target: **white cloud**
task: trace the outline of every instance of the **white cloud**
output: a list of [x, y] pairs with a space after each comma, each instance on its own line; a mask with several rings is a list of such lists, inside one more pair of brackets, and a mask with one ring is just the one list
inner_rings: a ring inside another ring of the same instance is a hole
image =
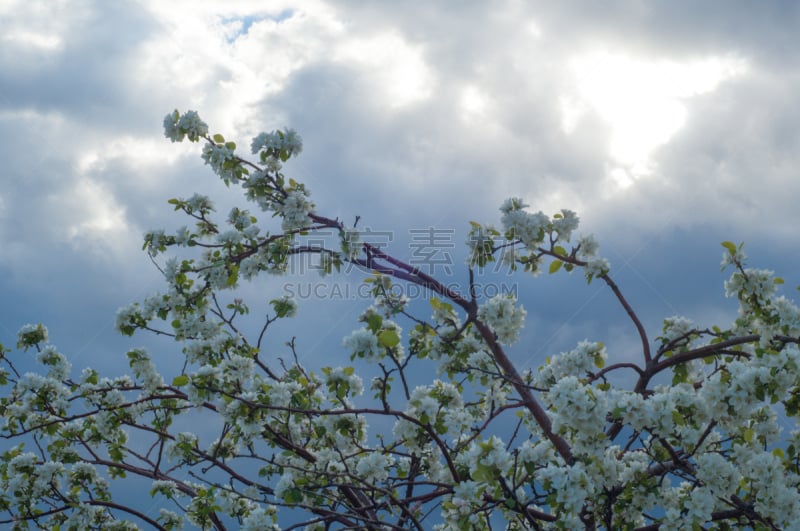
[[0, 43], [2, 43], [0, 57], [3, 61], [20, 62], [37, 56], [41, 59], [62, 50], [67, 36], [73, 26], [86, 17], [87, 11], [86, 2], [70, 2], [62, 0], [6, 0], [0, 3]]
[[73, 184], [69, 194], [49, 198], [51, 203], [61, 209], [74, 211], [77, 215], [61, 228], [66, 238], [83, 251], [102, 256], [106, 252], [110, 251], [123, 256], [128, 255], [129, 227], [125, 215], [126, 209], [112, 194], [99, 183], [84, 177]]
[[389, 108], [401, 108], [409, 104], [419, 102], [431, 96], [435, 86], [434, 76], [424, 60], [422, 46], [409, 44], [401, 35], [394, 31], [390, 31], [362, 37], [347, 37], [336, 49], [333, 60], [348, 64], [356, 65], [359, 76], [363, 76], [372, 91], [382, 95], [385, 103]]
[[2, 40], [6, 46], [13, 47], [23, 48], [30, 47], [47, 51], [50, 50], [58, 50], [64, 44], [60, 36], [48, 34], [21, 30], [3, 36]]

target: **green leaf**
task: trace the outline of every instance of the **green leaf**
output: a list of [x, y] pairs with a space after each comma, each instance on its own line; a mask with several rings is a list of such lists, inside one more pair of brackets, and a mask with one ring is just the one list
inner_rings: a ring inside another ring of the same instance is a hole
[[180, 387], [185, 385], [189, 383], [189, 377], [186, 375], [180, 375], [176, 377], [172, 380], [172, 385], [176, 387]]
[[735, 255], [737, 250], [736, 246], [733, 242], [727, 241], [725, 241], [721, 243], [721, 245], [726, 248], [731, 255]]
[[373, 313], [368, 316], [366, 321], [368, 329], [374, 333], [378, 331], [381, 327], [383, 322], [383, 318], [379, 315]]
[[685, 364], [681, 364], [674, 367], [673, 371], [673, 375], [672, 384], [676, 385], [680, 383], [686, 382], [688, 377], [688, 369]]
[[389, 348], [396, 346], [400, 341], [398, 334], [393, 330], [383, 330], [378, 336], [378, 341], [381, 346]]
[[473, 480], [481, 482], [482, 481], [490, 481], [496, 477], [495, 471], [493, 467], [478, 462], [475, 471], [471, 475]]
[[236, 144], [233, 142], [228, 142], [224, 144], [226, 148], [232, 151], [235, 151], [236, 147]]
[[98, 383], [99, 379], [98, 373], [95, 369], [90, 369], [90, 373], [85, 379], [87, 383], [95, 385]]
[[552, 249], [557, 255], [562, 256], [568, 256], [567, 252], [565, 248], [561, 246], [556, 246]]
[[[108, 453], [110, 458], [115, 462], [119, 462], [123, 461], [124, 457], [123, 451], [116, 445], [108, 449]], [[125, 477], [123, 470], [113, 467], [109, 469], [109, 471], [113, 477], [115, 475], [115, 471], [121, 474], [120, 478], [121, 477]]]
[[219, 144], [224, 144], [225, 141], [223, 136], [220, 134], [217, 134], [213, 135], [213, 141]]
[[226, 280], [226, 285], [229, 286], [234, 286], [237, 284], [238, 280], [238, 266], [233, 266], [231, 271]]
[[793, 393], [785, 402], [786, 414], [791, 417], [796, 416], [800, 411], [800, 395]]
[[563, 264], [563, 262], [559, 260], [553, 260], [550, 265], [549, 268], [549, 273], [552, 274], [556, 272], [560, 269]]

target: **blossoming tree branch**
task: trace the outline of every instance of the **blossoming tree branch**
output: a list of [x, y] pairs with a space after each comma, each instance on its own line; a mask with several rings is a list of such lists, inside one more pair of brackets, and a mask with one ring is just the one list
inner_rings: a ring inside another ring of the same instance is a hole
[[[240, 186], [255, 212], [236, 207], [220, 220], [210, 198], [198, 195], [169, 202], [192, 221], [177, 232], [149, 231], [143, 245], [164, 275], [164, 291], [119, 310], [116, 323], [122, 334], [155, 333], [173, 338], [186, 358], [181, 373], [161, 376], [144, 348], [127, 352], [131, 375], [108, 377], [89, 367], [76, 374], [41, 324], [22, 327], [14, 350], [2, 348], [2, 438], [0, 526], [16, 529], [239, 529], [710, 529], [788, 529], [800, 527], [799, 431], [791, 429], [800, 410], [800, 309], [777, 291], [782, 281], [770, 271], [748, 268], [741, 245], [724, 242], [723, 267], [732, 270], [724, 294], [738, 300], [739, 315], [731, 326], [696, 325], [684, 317], [667, 317], [656, 337], [651, 337], [615, 282], [593, 236], [575, 237], [579, 218], [567, 209], [549, 217], [512, 197], [501, 206], [500, 228], [473, 222], [469, 235], [469, 282], [459, 291], [362, 238], [358, 228], [316, 211], [307, 186], [284, 176], [282, 164], [302, 151], [299, 135], [288, 129], [258, 136], [251, 142], [255, 163], [236, 154], [236, 145], [209, 131], [196, 112], [173, 112], [164, 119], [167, 138], [202, 143], [202, 158], [226, 184]], [[590, 282], [605, 282], [640, 339], [638, 359], [607, 352], [602, 342], [583, 341], [534, 368], [516, 365], [508, 351], [517, 342], [527, 313], [512, 296], [479, 297], [474, 273], [495, 261], [520, 274], [579, 272]], [[353, 264], [365, 271], [373, 301], [360, 315], [356, 330], [342, 340], [351, 365], [307, 367], [298, 362], [304, 339], [288, 341], [282, 354], [267, 349], [265, 339], [275, 321], [296, 316], [296, 301], [278, 297], [256, 331], [240, 324], [250, 310], [240, 288], [256, 276], [284, 274], [297, 255], [314, 255], [324, 276]], [[416, 315], [396, 284], [415, 284], [431, 294], [429, 313]], [[148, 485], [147, 494], [122, 496], [114, 485], [128, 481]], [[202, 416], [204, 432], [186, 432], [184, 419]], [[24, 372], [18, 367], [34, 352], [40, 371]], [[335, 233], [335, 243], [313, 243], [312, 235]]]

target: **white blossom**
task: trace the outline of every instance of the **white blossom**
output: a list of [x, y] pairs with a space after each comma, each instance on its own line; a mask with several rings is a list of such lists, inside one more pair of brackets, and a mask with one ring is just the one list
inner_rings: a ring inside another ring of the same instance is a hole
[[242, 233], [237, 230], [227, 230], [216, 235], [216, 239], [218, 243], [223, 244], [236, 244], [240, 242], [242, 237]]
[[539, 479], [549, 484], [549, 491], [555, 494], [556, 502], [562, 505], [567, 513], [574, 516], [579, 515], [584, 503], [593, 493], [594, 487], [580, 462], [572, 465], [550, 464], [539, 472]]
[[173, 142], [181, 141], [186, 137], [193, 142], [208, 134], [208, 127], [199, 117], [196, 111], [188, 111], [182, 115], [176, 110], [164, 117], [164, 124], [165, 136]]
[[281, 215], [283, 219], [282, 224], [282, 230], [287, 233], [307, 227], [311, 225], [311, 221], [307, 216], [314, 211], [314, 204], [308, 200], [308, 194], [302, 190], [290, 190], [287, 194], [282, 203], [275, 206], [275, 211]]
[[474, 224], [468, 235], [466, 242], [470, 250], [466, 260], [467, 266], [484, 265], [482, 261], [487, 253], [493, 251], [495, 239], [499, 236], [499, 232], [491, 225], [480, 225]]
[[275, 522], [275, 511], [273, 507], [266, 508], [260, 507], [250, 512], [243, 520], [242, 523], [241, 531], [277, 531], [280, 529]]
[[726, 297], [736, 297], [740, 292], [746, 295], [754, 295], [761, 300], [768, 299], [776, 290], [776, 284], [774, 280], [774, 272], [770, 270], [760, 269], [753, 269], [747, 268], [743, 274], [738, 271], [734, 272], [729, 279], [724, 284]]
[[184, 526], [184, 520], [181, 516], [174, 512], [164, 508], [160, 508], [158, 520], [167, 528], [180, 529]]
[[345, 384], [349, 390], [349, 396], [357, 396], [363, 393], [363, 381], [351, 368], [338, 367], [329, 369], [324, 373], [324, 380], [329, 385], [335, 385], [340, 382]]
[[576, 213], [570, 210], [562, 209], [560, 212], [560, 217], [554, 216], [552, 223], [553, 230], [557, 235], [559, 240], [567, 242], [570, 241], [572, 232], [579, 226], [579, 219]]
[[274, 491], [276, 498], [282, 499], [287, 490], [294, 487], [294, 473], [291, 471], [285, 471], [281, 476], [279, 480], [275, 486]]
[[513, 297], [502, 295], [498, 295], [482, 303], [478, 311], [478, 317], [486, 323], [497, 335], [499, 341], [506, 345], [513, 344], [518, 339], [520, 331], [524, 324], [525, 317], [527, 313], [521, 305], [517, 306]]
[[270, 133], [263, 132], [252, 139], [251, 146], [251, 152], [256, 155], [261, 151], [272, 151], [276, 159], [281, 151], [285, 151], [292, 155], [298, 155], [302, 150], [302, 139], [296, 131], [290, 128], [281, 131], [277, 130]]
[[206, 164], [210, 165], [213, 171], [224, 180], [234, 182], [239, 181], [235, 171], [236, 167], [235, 155], [234, 150], [226, 145], [221, 145], [208, 143], [203, 146], [202, 157]]
[[520, 210], [513, 210], [503, 215], [501, 219], [502, 224], [507, 234], [513, 239], [519, 239], [529, 250], [534, 250], [544, 241], [545, 235], [550, 224], [550, 219], [543, 212], [530, 213]]
[[610, 263], [604, 258], [593, 258], [588, 261], [584, 271], [585, 276], [589, 279], [595, 278], [607, 274], [610, 270]]
[[66, 357], [55, 349], [55, 347], [48, 345], [43, 348], [37, 355], [38, 362], [49, 366], [48, 373], [48, 377], [57, 380], [64, 380], [69, 376], [71, 369], [71, 364], [67, 361]]
[[664, 318], [663, 334], [662, 336], [666, 343], [669, 343], [682, 337], [688, 336], [689, 332], [694, 331], [694, 323], [688, 318], [677, 316]]
[[536, 384], [546, 387], [567, 376], [583, 376], [597, 368], [598, 364], [603, 365], [608, 356], [604, 346], [602, 343], [583, 340], [573, 350], [561, 353], [549, 359], [547, 363], [541, 367], [535, 378]]
[[294, 394], [300, 392], [303, 388], [298, 382], [292, 381], [280, 381], [274, 383], [270, 388], [270, 404], [275, 406], [284, 407], [288, 407]]
[[172, 481], [168, 480], [153, 480], [151, 488], [151, 493], [154, 494], [159, 493], [170, 499], [175, 498], [179, 492], [176, 483]]
[[194, 193], [190, 198], [185, 201], [189, 211], [194, 213], [204, 211], [214, 211], [213, 201], [207, 196], [200, 194]]
[[709, 453], [701, 453], [696, 459], [697, 472], [697, 478], [705, 484], [715, 496], [724, 498], [736, 493], [741, 479], [741, 476], [733, 464], [718, 453]]
[[592, 234], [582, 236], [578, 239], [577, 244], [578, 250], [576, 256], [583, 260], [587, 260], [596, 257], [599, 250], [599, 244]]
[[356, 471], [360, 477], [369, 482], [377, 483], [385, 480], [388, 476], [388, 470], [394, 460], [390, 456], [377, 451], [370, 451], [359, 459], [356, 466]]
[[530, 205], [526, 204], [522, 198], [512, 197], [514, 198], [509, 198], [504, 201], [499, 210], [504, 214], [507, 214], [513, 211], [522, 210]]
[[251, 358], [234, 354], [222, 362], [221, 367], [223, 373], [226, 377], [238, 382], [243, 386], [250, 382], [254, 373], [254, 360]]
[[369, 361], [377, 359], [380, 355], [380, 351], [378, 345], [377, 337], [368, 330], [363, 328], [353, 331], [351, 335], [345, 338], [342, 343], [345, 348], [352, 353], [364, 358]]
[[506, 448], [502, 440], [498, 437], [493, 435], [487, 441], [478, 441], [471, 443], [469, 449], [457, 457], [458, 461], [469, 467], [471, 473], [473, 477], [484, 477], [486, 468], [493, 470], [492, 474], [506, 475], [510, 469], [513, 463], [513, 458]]
[[721, 263], [721, 269], [725, 269], [729, 265], [743, 264], [747, 261], [747, 257], [743, 250], [740, 245], [732, 254], [727, 248], [723, 253], [723, 257]]
[[31, 346], [42, 343], [46, 343], [48, 339], [48, 330], [43, 324], [26, 324], [21, 327], [17, 333], [18, 342], [17, 343], [18, 346], [26, 349]]

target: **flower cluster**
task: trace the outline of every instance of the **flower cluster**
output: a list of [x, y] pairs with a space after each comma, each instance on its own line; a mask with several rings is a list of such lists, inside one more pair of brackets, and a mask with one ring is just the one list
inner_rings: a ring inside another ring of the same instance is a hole
[[136, 349], [128, 352], [129, 364], [134, 374], [142, 383], [144, 391], [151, 393], [155, 393], [164, 383], [163, 377], [158, 373], [148, 353], [143, 349]]
[[26, 324], [17, 332], [17, 348], [27, 349], [47, 342], [48, 338], [48, 330], [43, 324]]
[[342, 345], [355, 356], [371, 360], [375, 359], [381, 355], [378, 344], [378, 339], [373, 333], [366, 329], [358, 329], [353, 332], [343, 340]]
[[295, 189], [289, 191], [286, 196], [280, 204], [275, 206], [275, 211], [283, 217], [282, 226], [284, 233], [288, 233], [308, 227], [312, 223], [308, 216], [314, 211], [314, 203], [308, 199], [308, 192], [303, 189]]
[[553, 215], [552, 229], [556, 234], [559, 241], [568, 242], [570, 241], [572, 233], [579, 226], [579, 219], [576, 213], [570, 210], [562, 209], [560, 213]]
[[482, 225], [473, 222], [472, 227], [468, 235], [466, 242], [470, 250], [466, 263], [470, 266], [484, 267], [487, 263], [494, 260], [495, 244], [495, 240], [500, 236], [500, 232], [491, 225]]
[[[544, 241], [546, 233], [552, 226], [548, 217], [541, 212], [529, 213], [524, 210], [527, 206], [520, 198], [513, 198], [505, 201], [500, 210], [503, 214], [501, 222], [505, 231], [506, 238], [510, 240], [519, 240], [530, 250], [534, 250]], [[577, 224], [577, 218], [572, 212], [570, 217], [561, 219], [561, 230], [568, 236]]]
[[195, 142], [208, 134], [208, 125], [200, 119], [197, 111], [188, 111], [182, 115], [176, 110], [164, 117], [164, 124], [165, 136], [173, 142], [179, 142], [187, 137], [190, 141]]
[[521, 329], [524, 325], [525, 317], [527, 313], [521, 305], [517, 306], [516, 301], [512, 296], [498, 295], [482, 303], [478, 311], [478, 317], [488, 325], [490, 326], [497, 336], [498, 340], [503, 344], [510, 345], [517, 341]]
[[202, 158], [206, 164], [210, 165], [213, 171], [226, 182], [235, 182], [240, 178], [242, 174], [236, 159], [234, 151], [229, 145], [208, 143], [203, 147], [202, 154]]
[[568, 376], [582, 377], [594, 370], [603, 367], [608, 356], [604, 345], [599, 342], [591, 342], [586, 340], [579, 343], [576, 348], [570, 351], [561, 353], [547, 360], [546, 364], [540, 367], [534, 380], [536, 385], [547, 388]]
[[276, 130], [270, 133], [262, 132], [253, 139], [251, 145], [251, 150], [253, 154], [262, 154], [262, 163], [268, 158], [280, 159], [285, 162], [289, 157], [299, 155], [302, 150], [302, 140], [295, 130], [288, 128], [284, 130]]
[[741, 272], [738, 271], [733, 273], [730, 279], [724, 283], [726, 297], [737, 297], [741, 294], [748, 294], [756, 297], [760, 300], [767, 300], [776, 292], [776, 285], [774, 272], [769, 270], [761, 269], [752, 269], [748, 268]]
[[673, 316], [664, 319], [663, 332], [661, 337], [665, 344], [669, 344], [676, 341], [681, 340], [684, 345], [687, 344], [692, 332], [695, 330], [694, 324], [690, 319], [679, 316]]

